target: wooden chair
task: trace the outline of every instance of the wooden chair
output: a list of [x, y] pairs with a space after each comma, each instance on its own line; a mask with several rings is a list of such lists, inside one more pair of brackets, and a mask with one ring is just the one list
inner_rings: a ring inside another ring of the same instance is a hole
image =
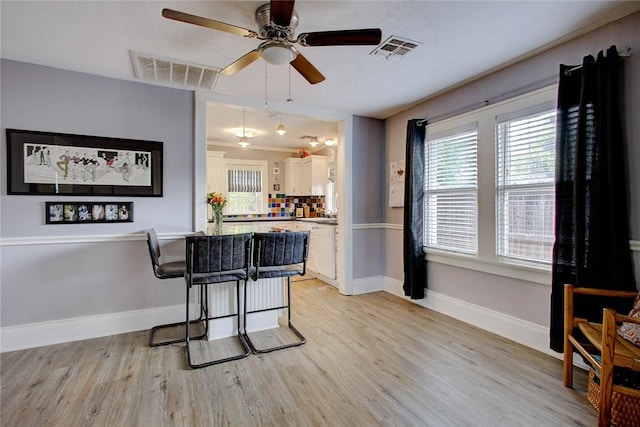
[[[563, 379], [565, 387], [573, 387], [573, 353], [575, 348], [593, 368], [600, 378], [600, 390], [598, 404], [598, 427], [607, 427], [611, 424], [613, 400], [614, 393], [631, 397], [640, 401], [640, 390], [613, 384], [614, 368], [625, 368], [635, 371], [640, 371], [640, 348], [618, 335], [617, 330], [617, 324], [621, 322], [628, 322], [640, 324], [640, 318], [634, 318], [616, 313], [613, 309], [605, 308], [603, 312], [603, 323], [595, 323], [579, 318], [574, 318], [574, 294], [619, 298], [636, 298], [639, 293], [630, 291], [621, 291], [574, 287], [567, 283], [564, 294], [564, 350]], [[576, 331], [580, 331], [586, 339], [576, 337]]]

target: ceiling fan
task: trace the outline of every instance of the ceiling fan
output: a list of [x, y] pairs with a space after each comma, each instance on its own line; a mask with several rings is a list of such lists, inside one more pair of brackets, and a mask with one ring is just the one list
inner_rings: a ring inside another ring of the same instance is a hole
[[321, 83], [325, 78], [299, 51], [293, 44], [308, 47], [323, 46], [378, 45], [381, 40], [381, 30], [376, 28], [364, 29], [313, 32], [301, 33], [295, 38], [294, 34], [298, 24], [298, 16], [294, 8], [295, 0], [272, 0], [256, 9], [255, 18], [259, 28], [258, 32], [248, 29], [170, 9], [162, 9], [162, 16], [166, 18], [205, 27], [263, 41], [258, 47], [244, 55], [220, 71], [221, 75], [234, 75], [261, 57], [269, 63], [277, 65], [288, 63], [302, 75], [311, 84]]

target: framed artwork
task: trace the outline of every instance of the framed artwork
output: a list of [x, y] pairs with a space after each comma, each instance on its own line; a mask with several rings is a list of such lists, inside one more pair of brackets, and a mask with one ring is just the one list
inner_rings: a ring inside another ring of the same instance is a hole
[[61, 202], [45, 202], [45, 212], [46, 224], [66, 224], [89, 223], [102, 223], [133, 222], [133, 202], [71, 202], [67, 201]]
[[7, 147], [7, 192], [11, 195], [38, 195], [47, 194], [81, 196], [143, 196], [162, 197], [162, 166], [163, 142], [78, 135], [10, 129], [6, 129]]

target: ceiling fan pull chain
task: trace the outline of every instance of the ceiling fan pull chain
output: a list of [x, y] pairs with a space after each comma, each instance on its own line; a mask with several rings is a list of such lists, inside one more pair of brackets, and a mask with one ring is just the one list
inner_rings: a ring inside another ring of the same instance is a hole
[[289, 65], [288, 68], [288, 97], [286, 100], [287, 103], [293, 102], [293, 100], [291, 94], [291, 65]]
[[265, 61], [265, 80], [264, 97], [265, 97], [264, 106], [265, 109], [268, 109], [267, 87], [267, 63]]

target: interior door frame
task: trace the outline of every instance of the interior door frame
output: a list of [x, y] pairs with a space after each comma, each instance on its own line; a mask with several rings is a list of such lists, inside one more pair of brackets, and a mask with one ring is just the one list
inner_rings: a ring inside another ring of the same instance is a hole
[[[353, 116], [349, 114], [321, 110], [284, 103], [270, 102], [271, 107], [275, 110], [287, 113], [332, 119], [338, 121], [338, 142], [336, 163], [338, 178], [339, 205], [337, 234], [337, 279], [339, 292], [345, 295], [353, 295], [353, 264], [352, 183], [352, 150]], [[194, 130], [195, 139], [194, 143], [193, 204], [193, 232], [206, 229], [207, 221], [206, 188], [207, 183], [206, 166], [207, 138], [207, 110], [209, 102], [223, 103], [254, 108], [263, 108], [263, 101], [224, 96], [196, 90], [194, 98], [195, 107]]]

